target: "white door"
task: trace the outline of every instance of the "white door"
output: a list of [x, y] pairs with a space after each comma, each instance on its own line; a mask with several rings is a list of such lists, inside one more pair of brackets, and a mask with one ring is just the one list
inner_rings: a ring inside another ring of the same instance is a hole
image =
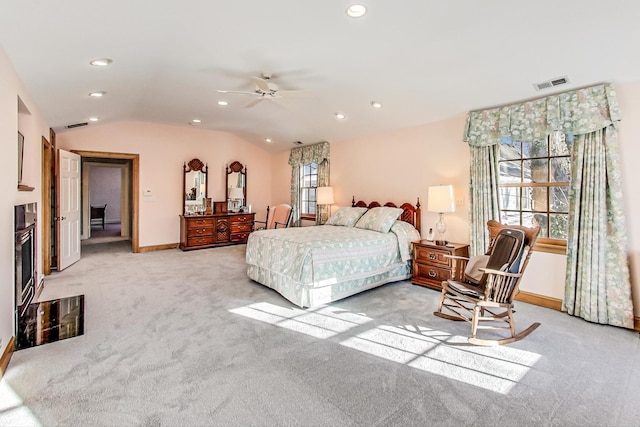
[[62, 270], [76, 262], [80, 259], [80, 188], [81, 158], [79, 155], [59, 149], [57, 163], [59, 169], [58, 174], [58, 190], [57, 194], [59, 198], [57, 205], [58, 233], [58, 272]]

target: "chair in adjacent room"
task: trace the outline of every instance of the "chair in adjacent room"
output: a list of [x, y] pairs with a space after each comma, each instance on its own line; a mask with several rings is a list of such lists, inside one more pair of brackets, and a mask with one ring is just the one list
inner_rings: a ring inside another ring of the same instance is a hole
[[90, 206], [90, 225], [101, 225], [103, 230], [105, 227], [105, 222], [106, 210], [107, 204], [100, 206]]
[[[540, 324], [536, 322], [523, 331], [516, 333], [513, 315], [513, 300], [519, 291], [519, 284], [528, 264], [539, 233], [539, 227], [532, 228], [501, 224], [493, 220], [487, 222], [490, 238], [490, 243], [486, 254], [471, 258], [453, 257], [454, 270], [452, 274], [453, 278], [442, 282], [442, 291], [438, 309], [434, 315], [450, 320], [465, 321], [471, 323], [471, 334], [468, 340], [472, 345], [497, 345], [510, 343], [521, 339], [533, 332]], [[510, 338], [478, 338], [477, 333], [481, 330], [509, 330]]]
[[[289, 225], [292, 213], [292, 207], [287, 204], [281, 204], [271, 207], [267, 206], [267, 211], [265, 221], [254, 220], [254, 230], [265, 229], [287, 228]], [[264, 225], [256, 227], [256, 223]]]

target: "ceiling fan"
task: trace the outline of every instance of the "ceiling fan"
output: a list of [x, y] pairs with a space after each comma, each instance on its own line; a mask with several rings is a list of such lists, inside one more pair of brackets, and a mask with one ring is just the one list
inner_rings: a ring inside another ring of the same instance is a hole
[[256, 88], [252, 91], [249, 91], [217, 90], [217, 92], [224, 93], [242, 94], [257, 97], [243, 108], [250, 108], [265, 100], [269, 100], [285, 107], [288, 107], [283, 100], [286, 98], [295, 97], [299, 97], [307, 95], [304, 90], [279, 90], [276, 84], [271, 81], [272, 75], [267, 73], [262, 73], [261, 77], [251, 76]]

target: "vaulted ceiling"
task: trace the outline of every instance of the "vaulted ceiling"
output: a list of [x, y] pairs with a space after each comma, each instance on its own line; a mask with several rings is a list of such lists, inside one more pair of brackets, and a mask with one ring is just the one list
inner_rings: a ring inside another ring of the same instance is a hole
[[[606, 81], [616, 83], [640, 80], [640, 55], [636, 52], [640, 33], [640, 1], [542, 0], [527, 2], [508, 0], [401, 0], [366, 0], [367, 15], [351, 19], [344, 11], [356, 1], [329, 0], [55, 0], [25, 0], [0, 3], [0, 42], [41, 112], [56, 132], [73, 132], [65, 126], [86, 122], [91, 126], [122, 120], [139, 120], [231, 132], [274, 153], [292, 148], [292, 142], [341, 141], [447, 119], [471, 110], [512, 102]], [[253, 103], [259, 94], [222, 93], [217, 90], [253, 92], [265, 85], [254, 78], [270, 73], [269, 87], [280, 90], [275, 99]], [[570, 83], [546, 90], [535, 90], [534, 84], [565, 76]], [[88, 63], [94, 58], [112, 58], [110, 66], [96, 68]], [[97, 90], [106, 92], [100, 99], [88, 96]], [[373, 101], [383, 104], [381, 108], [372, 108]], [[88, 122], [90, 117], [99, 117], [97, 123]], [[335, 113], [346, 115], [339, 121]]]

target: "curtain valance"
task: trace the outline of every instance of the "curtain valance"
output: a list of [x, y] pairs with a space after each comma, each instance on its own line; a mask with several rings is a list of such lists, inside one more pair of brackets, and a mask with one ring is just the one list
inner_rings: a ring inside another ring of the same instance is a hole
[[505, 106], [470, 112], [467, 117], [463, 140], [473, 146], [488, 146], [496, 144], [506, 138], [517, 141], [541, 141], [553, 132], [558, 131], [571, 136], [585, 134], [602, 129], [612, 124], [616, 126], [620, 119], [619, 105], [612, 85], [608, 83]]
[[311, 145], [293, 148], [291, 151], [288, 163], [292, 166], [299, 165], [305, 165], [314, 162], [319, 164], [326, 160], [328, 161], [330, 156], [330, 143], [325, 141]]

